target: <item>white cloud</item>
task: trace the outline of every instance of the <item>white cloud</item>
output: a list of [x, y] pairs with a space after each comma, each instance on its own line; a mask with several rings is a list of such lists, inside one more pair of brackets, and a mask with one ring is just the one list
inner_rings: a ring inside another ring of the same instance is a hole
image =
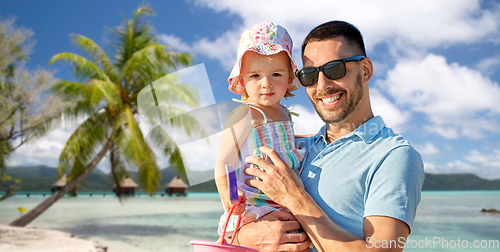
[[193, 46], [195, 53], [203, 54], [207, 56], [212, 59], [219, 60], [220, 63], [228, 70], [232, 69], [236, 61], [236, 50], [239, 38], [243, 30], [239, 31], [229, 31], [224, 34], [216, 39], [215, 41], [211, 41], [207, 38], [203, 38], [196, 42]]
[[[77, 127], [85, 119], [81, 118], [72, 123], [68, 124], [63, 123], [61, 127], [50, 132], [42, 138], [31, 141], [18, 148], [10, 157], [8, 160], [8, 166], [20, 166], [39, 165], [41, 164], [52, 167], [57, 167], [59, 156], [66, 142]], [[17, 145], [17, 142], [13, 143]]]
[[496, 169], [500, 172], [500, 150], [496, 149], [497, 150], [494, 150], [490, 153], [485, 153], [475, 150], [470, 151], [470, 152], [464, 159], [474, 164], [485, 167], [486, 168], [488, 167]]
[[[429, 48], [457, 43], [472, 43], [488, 39], [494, 42], [499, 41], [500, 8], [482, 9], [479, 0], [473, 1], [465, 1], [445, 0], [429, 2], [425, 1], [400, 1], [394, 0], [372, 1], [333, 1], [329, 0], [319, 1], [310, 1], [307, 5], [300, 1], [269, 1], [259, 0], [246, 2], [226, 0], [215, 1], [205, 0], [194, 0], [197, 6], [207, 7], [219, 12], [226, 11], [236, 14], [242, 18], [242, 24], [227, 32], [215, 40], [202, 38], [191, 46], [192, 50], [219, 60], [229, 71], [235, 58], [237, 42], [243, 30], [255, 24], [266, 21], [271, 21], [281, 24], [288, 30], [295, 42], [294, 59], [298, 59], [300, 44], [310, 30], [322, 23], [332, 20], [345, 20], [355, 25], [362, 31], [368, 52], [380, 43], [387, 43], [390, 49], [395, 49], [395, 53], [407, 55], [411, 51], [425, 51]], [[175, 44], [185, 44], [177, 40], [173, 40]]]
[[[234, 64], [236, 60], [236, 48], [239, 38], [242, 32], [228, 31], [213, 41], [208, 40], [207, 38], [203, 38], [191, 44], [186, 43], [180, 38], [174, 35], [162, 34], [159, 35], [159, 39], [165, 44], [170, 46], [174, 49], [178, 51], [184, 52], [188, 52], [197, 55], [204, 55], [212, 59], [218, 60], [226, 69], [231, 69]], [[228, 50], [228, 48], [234, 48], [234, 50]]]
[[420, 154], [425, 155], [434, 155], [439, 154], [441, 153], [439, 149], [436, 147], [435, 147], [433, 143], [429, 142], [428, 142], [424, 145], [416, 145], [414, 146], [415, 148]]
[[[497, 4], [489, 5], [489, 10], [481, 6], [481, 1], [455, 1], [451, 0], [434, 2], [418, 1], [403, 2], [394, 0], [374, 1], [315, 1], [311, 4], [301, 5], [299, 12], [297, 5], [288, 1], [257, 1], [247, 2], [194, 0], [195, 5], [210, 8], [218, 12], [226, 11], [241, 17], [242, 25], [236, 26], [214, 39], [202, 38], [190, 45], [191, 52], [205, 55], [220, 62], [228, 72], [234, 64], [238, 38], [243, 30], [259, 22], [268, 21], [276, 22], [286, 27], [295, 42], [294, 59], [300, 63], [300, 44], [308, 32], [317, 25], [332, 20], [345, 20], [357, 26], [363, 34], [368, 52], [379, 44], [386, 44], [392, 58], [397, 64], [393, 70], [389, 72], [384, 85], [372, 87], [372, 104], [376, 114], [381, 114], [389, 126], [400, 132], [404, 131], [405, 125], [412, 117], [412, 112], [421, 112], [427, 115], [431, 123], [424, 128], [429, 131], [437, 133], [446, 138], [457, 138], [463, 136], [474, 139], [483, 138], [487, 132], [498, 132], [499, 122], [495, 119], [500, 107], [493, 97], [499, 94], [498, 84], [483, 76], [479, 71], [454, 64], [448, 65], [444, 57], [426, 53], [432, 48], [445, 48], [450, 45], [480, 43], [486, 42], [499, 43], [500, 11]], [[476, 68], [488, 74], [495, 65], [495, 58], [483, 60]], [[392, 96], [403, 94], [406, 97], [394, 97], [390, 100], [378, 91], [392, 86]], [[384, 60], [378, 69], [379, 76], [383, 76], [389, 67]], [[170, 38], [171, 43], [185, 45], [182, 41]]]
[[[76, 129], [86, 118], [82, 117], [70, 122], [63, 120], [61, 127], [51, 131], [46, 135], [38, 139], [29, 142], [20, 147], [11, 155], [7, 162], [8, 166], [22, 166], [43, 165], [51, 167], [58, 167], [59, 159], [61, 152], [71, 135]], [[108, 154], [100, 162], [97, 167], [105, 172], [109, 172], [110, 170]]]
[[424, 168], [426, 172], [433, 173], [472, 173], [476, 174], [481, 177], [487, 179], [500, 179], [500, 150], [496, 149], [489, 152], [482, 152], [477, 150], [473, 150], [468, 153], [463, 159], [450, 161], [445, 165], [437, 165], [433, 163], [424, 163]]
[[431, 126], [429, 125], [424, 127], [425, 130], [436, 133], [448, 139], [457, 139], [460, 135], [459, 131], [457, 127], [449, 126], [445, 126], [447, 127], [433, 125]]
[[181, 38], [174, 36], [176, 35], [164, 34], [160, 34], [158, 37], [162, 42], [170, 46], [173, 50], [182, 52], [186, 52], [191, 51], [191, 47], [187, 44], [183, 42]]
[[495, 73], [496, 73], [497, 69], [499, 69], [500, 63], [500, 55], [495, 55], [495, 56], [481, 60], [476, 66], [476, 68], [484, 74], [487, 75], [491, 75]]
[[428, 162], [424, 162], [424, 172], [429, 173], [440, 173], [439, 170], [436, 169], [436, 165], [433, 163]]
[[378, 89], [372, 88], [370, 91], [370, 100], [372, 107], [373, 113], [376, 115], [381, 115], [384, 120], [387, 126], [391, 127], [395, 132], [400, 133], [404, 132], [405, 124], [409, 121], [411, 117], [411, 113], [407, 111], [403, 111], [394, 104], [384, 97]]
[[387, 79], [377, 81], [376, 87], [385, 90], [395, 101], [398, 106], [417, 112], [423, 113], [427, 115], [431, 124], [425, 128], [448, 138], [456, 138], [462, 136], [474, 139], [483, 138], [485, 132], [498, 132], [500, 108], [500, 86], [476, 70], [461, 66], [456, 63], [448, 64], [443, 56], [431, 54], [422, 59], [401, 59], [392, 70], [388, 71]]
[[304, 107], [300, 105], [293, 105], [292, 111], [299, 113], [299, 117], [292, 116], [292, 119], [294, 123], [294, 130], [297, 135], [305, 135], [316, 134], [323, 125], [325, 124], [314, 110], [311, 111]]

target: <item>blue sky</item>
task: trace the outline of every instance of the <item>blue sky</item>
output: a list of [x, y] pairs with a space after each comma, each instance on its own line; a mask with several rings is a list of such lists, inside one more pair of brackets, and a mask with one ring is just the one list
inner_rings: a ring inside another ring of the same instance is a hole
[[[485, 178], [500, 178], [500, 1], [399, 1], [395, 0], [371, 1], [298, 1], [233, 1], [227, 0], [155, 1], [148, 2], [157, 14], [149, 19], [161, 41], [178, 51], [189, 52], [195, 56], [195, 64], [204, 63], [216, 101], [225, 101], [238, 97], [227, 90], [227, 78], [236, 58], [236, 45], [242, 31], [258, 22], [271, 21], [283, 25], [290, 33], [294, 42], [294, 58], [300, 69], [302, 65], [299, 48], [303, 39], [311, 29], [324, 22], [337, 19], [348, 21], [357, 26], [364, 36], [368, 56], [374, 61], [375, 75], [370, 84], [370, 94], [374, 113], [382, 116], [387, 124], [410, 141], [421, 154], [425, 164], [425, 170], [432, 173], [471, 172]], [[56, 78], [73, 79], [70, 69], [58, 64], [49, 67], [45, 65], [53, 55], [63, 51], [78, 52], [70, 42], [69, 35], [75, 33], [87, 36], [102, 46], [106, 43], [106, 28], [120, 25], [123, 15], [129, 17], [142, 1], [1, 1], [0, 6], [0, 19], [16, 18], [15, 26], [32, 29], [37, 43], [26, 67], [30, 69], [41, 67], [55, 72]], [[19, 149], [9, 162], [12, 165], [25, 165], [42, 164], [56, 166], [59, 152], [72, 130], [71, 126], [66, 126], [30, 145]], [[315, 133], [322, 123], [317, 117], [303, 89], [295, 92], [297, 96], [283, 102], [288, 106], [294, 106], [301, 115], [295, 122], [298, 133]], [[102, 163], [101, 168], [106, 170], [106, 165]]]

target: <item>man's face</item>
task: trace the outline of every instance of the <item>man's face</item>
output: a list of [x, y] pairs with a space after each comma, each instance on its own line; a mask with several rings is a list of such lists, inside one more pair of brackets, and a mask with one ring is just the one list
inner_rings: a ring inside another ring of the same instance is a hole
[[[332, 80], [326, 78], [322, 72], [319, 73], [318, 82], [314, 85], [306, 88], [307, 93], [318, 114], [325, 123], [331, 124], [348, 122], [349, 117], [359, 110], [358, 106], [363, 96], [363, 88], [360, 69], [357, 62], [348, 62], [346, 65], [346, 74], [342, 79]], [[303, 60], [304, 67], [317, 67], [333, 60], [348, 58], [354, 56], [358, 56], [350, 48], [343, 37], [340, 37], [332, 39], [318, 42], [312, 42], [308, 43], [304, 51]]]

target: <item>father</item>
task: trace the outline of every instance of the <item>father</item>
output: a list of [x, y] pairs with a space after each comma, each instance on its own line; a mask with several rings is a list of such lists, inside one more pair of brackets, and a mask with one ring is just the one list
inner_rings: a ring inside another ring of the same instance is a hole
[[248, 179], [247, 184], [258, 188], [274, 201], [289, 209], [291, 213], [283, 212], [273, 212], [254, 222], [242, 227], [236, 238], [238, 244], [264, 251], [307, 251], [309, 244], [304, 233], [295, 232], [301, 225], [317, 251], [402, 251], [406, 239], [410, 232], [416, 212], [424, 179], [423, 164], [420, 156], [408, 142], [385, 125], [381, 117], [372, 114], [369, 96], [369, 82], [373, 74], [372, 60], [367, 58], [361, 33], [351, 24], [341, 21], [333, 21], [321, 25], [312, 30], [303, 42], [302, 53], [304, 69], [297, 72], [297, 76], [306, 89], [308, 95], [317, 112], [326, 124], [315, 136], [296, 140], [309, 151], [304, 161], [300, 178], [285, 164], [273, 150], [263, 147], [263, 151], [273, 160], [273, 165], [257, 157], [250, 157], [246, 160], [263, 168], [266, 172], [250, 168], [246, 170], [247, 174], [259, 177], [262, 181]]

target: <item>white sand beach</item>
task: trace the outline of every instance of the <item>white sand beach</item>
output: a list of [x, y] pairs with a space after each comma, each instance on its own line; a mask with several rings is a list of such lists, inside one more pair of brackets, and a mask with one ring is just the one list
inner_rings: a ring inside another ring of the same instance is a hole
[[30, 227], [23, 228], [4, 225], [0, 225], [0, 251], [21, 252], [102, 252], [106, 252], [107, 248], [97, 242], [74, 238], [72, 234], [64, 232]]

